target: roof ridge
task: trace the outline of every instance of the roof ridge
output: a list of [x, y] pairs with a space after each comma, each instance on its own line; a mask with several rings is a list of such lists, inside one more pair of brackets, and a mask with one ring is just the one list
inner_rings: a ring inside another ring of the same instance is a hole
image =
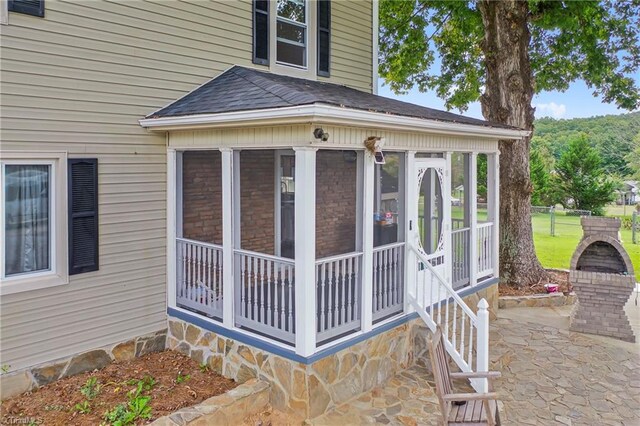
[[[250, 81], [256, 86], [265, 91], [292, 105], [296, 105], [300, 104], [299, 96], [304, 96], [311, 102], [318, 102], [317, 97], [308, 95], [309, 94], [299, 90], [295, 87], [289, 86], [277, 81], [278, 77], [281, 77], [282, 75], [240, 66], [236, 66], [236, 69], [252, 73], [257, 82], [249, 80], [243, 75], [242, 76], [245, 80]], [[297, 80], [303, 83], [307, 81], [314, 82], [318, 81], [308, 80], [303, 78], [290, 76], [285, 77]], [[295, 95], [288, 95], [287, 92], [295, 91]], [[284, 90], [274, 90], [273, 86]]]
[[[242, 73], [236, 71], [255, 71], [258, 75], [255, 77], [263, 80], [267, 80], [262, 74], [270, 75], [272, 74], [236, 65], [232, 70], [236, 75], [252, 85], [264, 91], [269, 93], [287, 103], [291, 105], [295, 105], [295, 103], [279, 94], [271, 90], [263, 85], [249, 79]], [[282, 85], [278, 83], [274, 83], [281, 87]]]

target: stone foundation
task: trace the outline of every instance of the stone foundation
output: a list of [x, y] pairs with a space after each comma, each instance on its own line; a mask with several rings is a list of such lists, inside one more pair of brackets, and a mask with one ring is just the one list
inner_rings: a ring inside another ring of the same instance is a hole
[[[191, 357], [200, 363], [205, 363], [218, 373], [241, 383], [257, 378], [270, 384], [271, 405], [280, 410], [310, 419], [318, 417], [331, 409], [379, 386], [418, 360], [421, 365], [428, 365], [427, 342], [429, 331], [420, 318], [414, 319], [309, 364], [300, 363], [235, 340], [227, 338], [174, 317], [169, 317], [167, 346]], [[462, 298], [475, 312], [479, 299], [484, 298], [489, 302], [491, 319], [495, 319], [498, 306], [498, 285], [496, 284]]]
[[152, 352], [165, 350], [167, 329], [139, 337], [135, 339], [96, 349], [76, 355], [72, 357], [14, 372], [10, 372], [0, 376], [0, 398], [3, 400], [30, 390], [50, 383], [56, 380], [89, 371], [102, 368], [114, 361], [122, 361], [145, 355]]
[[380, 385], [413, 362], [413, 352], [412, 323], [406, 323], [308, 365], [291, 360], [205, 330], [176, 318], [169, 317], [168, 347], [183, 352], [199, 362], [206, 363], [216, 372], [241, 383], [256, 377], [270, 384], [271, 403], [275, 408], [307, 418], [318, 417], [330, 409]]
[[208, 399], [197, 405], [181, 409], [167, 416], [161, 417], [150, 424], [154, 426], [176, 426], [180, 425], [201, 426], [209, 425], [234, 426], [241, 424], [246, 417], [263, 412], [269, 407], [269, 383], [253, 379], [223, 394]]

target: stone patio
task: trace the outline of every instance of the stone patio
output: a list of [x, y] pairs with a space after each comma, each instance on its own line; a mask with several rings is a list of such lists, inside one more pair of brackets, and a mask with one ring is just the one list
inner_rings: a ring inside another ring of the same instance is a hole
[[[501, 413], [503, 424], [528, 425], [640, 425], [640, 345], [619, 341], [609, 338], [576, 333], [568, 331], [570, 306], [555, 308], [520, 308], [499, 311], [500, 319], [493, 322], [491, 333], [491, 368], [502, 372], [502, 378], [496, 382], [496, 388], [502, 400]], [[417, 365], [394, 377], [384, 388], [377, 388], [358, 399], [339, 406], [333, 411], [313, 421], [314, 425], [360, 424], [420, 425], [437, 425], [440, 417], [429, 368]], [[633, 296], [626, 308], [634, 326], [639, 326], [640, 307], [633, 305]]]

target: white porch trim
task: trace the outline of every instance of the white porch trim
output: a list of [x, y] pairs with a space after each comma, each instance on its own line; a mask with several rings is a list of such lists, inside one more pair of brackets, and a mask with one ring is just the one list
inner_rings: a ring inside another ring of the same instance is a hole
[[228, 328], [234, 327], [234, 298], [230, 295], [234, 295], [234, 230], [233, 188], [234, 184], [233, 179], [234, 162], [232, 149], [221, 148], [222, 177], [221, 181], [222, 185], [222, 216], [223, 228], [222, 232], [223, 246], [223, 281], [223, 324]]
[[295, 304], [296, 308], [295, 323], [295, 349], [297, 354], [303, 356], [309, 356], [316, 352], [316, 246], [316, 152], [316, 148], [300, 147], [295, 149], [295, 180], [296, 184], [295, 195], [295, 271], [296, 275], [295, 284]]
[[371, 127], [379, 129], [425, 132], [453, 135], [495, 138], [502, 139], [521, 139], [528, 136], [530, 132], [517, 129], [509, 129], [431, 120], [373, 112], [319, 104], [300, 106], [210, 114], [202, 114], [171, 117], [142, 119], [138, 121], [141, 126], [149, 129], [162, 131], [201, 128], [227, 128], [247, 126], [269, 126], [281, 124], [306, 124], [312, 122], [361, 127]]
[[500, 243], [499, 222], [499, 214], [500, 168], [499, 158], [500, 153], [487, 154], [487, 203], [488, 221], [493, 222], [493, 235], [492, 258], [494, 263], [493, 268], [493, 277], [499, 277], [499, 247]]

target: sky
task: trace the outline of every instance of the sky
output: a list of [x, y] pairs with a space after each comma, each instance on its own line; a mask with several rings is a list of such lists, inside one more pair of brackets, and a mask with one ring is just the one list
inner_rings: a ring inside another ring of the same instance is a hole
[[[630, 111], [617, 108], [615, 104], [605, 104], [600, 97], [594, 97], [591, 90], [581, 81], [575, 81], [566, 92], [553, 91], [540, 93], [534, 97], [533, 103], [536, 108], [536, 118], [549, 117], [560, 119], [565, 119], [612, 114], [622, 114]], [[420, 93], [416, 88], [405, 95], [396, 95], [391, 92], [388, 87], [383, 85], [384, 81], [379, 79], [379, 95], [398, 99], [404, 101], [437, 109], [445, 110], [444, 101], [438, 98], [433, 92]], [[464, 115], [477, 118], [482, 118], [480, 104], [477, 102], [470, 105]], [[640, 74], [634, 77], [640, 86]], [[460, 113], [456, 109], [451, 112]]]

